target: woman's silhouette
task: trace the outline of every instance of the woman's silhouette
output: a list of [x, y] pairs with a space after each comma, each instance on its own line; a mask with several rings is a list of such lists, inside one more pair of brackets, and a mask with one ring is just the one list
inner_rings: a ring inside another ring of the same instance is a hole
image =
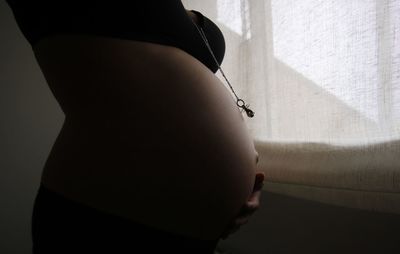
[[34, 206], [32, 219], [33, 253], [119, 252], [136, 253], [212, 253], [218, 241], [238, 229], [259, 206], [259, 196], [264, 175], [256, 170], [257, 153], [242, 116], [229, 92], [214, 74], [218, 69], [195, 26], [203, 28], [217, 59], [221, 64], [225, 51], [225, 39], [217, 26], [200, 12], [186, 10], [180, 0], [150, 1], [28, 1], [8, 0], [20, 29], [32, 47], [36, 59], [51, 90], [65, 114], [65, 121], [46, 162]]

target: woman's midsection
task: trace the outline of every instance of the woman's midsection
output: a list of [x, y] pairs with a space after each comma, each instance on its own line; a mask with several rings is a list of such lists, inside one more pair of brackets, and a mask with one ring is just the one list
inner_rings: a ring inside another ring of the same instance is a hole
[[197, 60], [182, 50], [161, 45], [105, 38], [65, 37], [46, 40], [35, 48], [35, 54], [52, 91], [66, 115], [64, 124], [48, 158], [43, 173], [42, 182], [48, 187], [78, 201], [121, 216], [159, 228], [207, 239], [215, 239], [239, 210], [251, 193], [254, 181], [256, 152], [245, 123], [231, 95], [215, 75]]

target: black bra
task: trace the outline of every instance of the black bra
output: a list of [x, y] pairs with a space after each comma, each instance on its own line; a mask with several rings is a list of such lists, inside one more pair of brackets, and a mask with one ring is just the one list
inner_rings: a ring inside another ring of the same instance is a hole
[[[111, 1], [97, 0], [6, 0], [22, 33], [32, 47], [42, 38], [59, 33], [90, 34], [99, 36], [114, 37], [130, 40], [146, 41], [180, 48], [197, 59], [215, 73], [218, 68], [199, 32], [186, 11], [180, 0], [115, 0]], [[221, 64], [225, 53], [225, 42], [223, 34], [216, 24], [198, 11], [190, 10], [199, 17], [200, 24], [219, 64]]]

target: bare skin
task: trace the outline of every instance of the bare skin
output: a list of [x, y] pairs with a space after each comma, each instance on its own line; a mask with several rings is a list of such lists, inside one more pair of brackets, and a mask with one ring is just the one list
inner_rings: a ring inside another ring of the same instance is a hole
[[[45, 186], [70, 198], [98, 209], [158, 228], [201, 239], [215, 239], [228, 234], [244, 224], [259, 205], [259, 185], [264, 175], [256, 170], [257, 153], [242, 116], [229, 92], [214, 74], [199, 61], [178, 48], [146, 42], [80, 35], [57, 35], [42, 39], [34, 48], [35, 56], [52, 91], [65, 114], [65, 122], [49, 156], [43, 171], [42, 182]], [[198, 22], [195, 14], [187, 11], [189, 16]]]
[[[259, 171], [256, 174], [256, 179], [254, 185], [253, 192], [246, 203], [245, 203], [240, 211], [239, 215], [232, 220], [227, 227], [221, 236], [223, 240], [224, 239], [228, 238], [229, 235], [237, 232], [240, 228], [242, 226], [248, 222], [252, 214], [259, 209], [260, 205], [260, 199], [263, 183], [265, 176], [263, 172]], [[196, 24], [199, 24], [199, 19], [196, 14], [188, 10], [186, 10], [187, 13], [192, 19]], [[257, 152], [256, 163], [258, 162], [258, 154]]]

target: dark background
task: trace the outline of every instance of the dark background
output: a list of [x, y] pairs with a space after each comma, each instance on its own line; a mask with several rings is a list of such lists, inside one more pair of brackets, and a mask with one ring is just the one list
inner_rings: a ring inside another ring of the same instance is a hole
[[[51, 93], [35, 60], [30, 47], [17, 26], [10, 10], [4, 0], [0, 0], [0, 132], [0, 253], [14, 253], [29, 254], [31, 248], [30, 223], [33, 201], [39, 185], [40, 175], [46, 159], [64, 120], [64, 115]], [[220, 243], [219, 247], [223, 250], [239, 254], [292, 253], [400, 253], [400, 216], [396, 215], [377, 213], [327, 205], [315, 202], [292, 198], [263, 191], [262, 206], [241, 230]]]

